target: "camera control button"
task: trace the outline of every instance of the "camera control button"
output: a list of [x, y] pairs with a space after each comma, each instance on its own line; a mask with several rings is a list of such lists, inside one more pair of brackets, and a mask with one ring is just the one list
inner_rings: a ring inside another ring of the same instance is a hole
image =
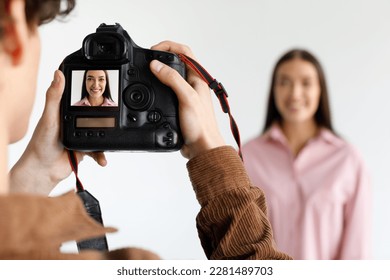
[[148, 53], [145, 55], [148, 61], [149, 60], [150, 61], [154, 59], [155, 58], [153, 52], [149, 52], [151, 53]]
[[149, 122], [154, 123], [156, 123], [160, 121], [162, 116], [161, 115], [158, 111], [153, 111], [149, 112], [147, 117]]
[[105, 137], [105, 132], [103, 131], [99, 131], [98, 134], [99, 137]]
[[136, 83], [131, 85], [125, 89], [123, 96], [123, 100], [125, 104], [129, 109], [137, 111], [146, 111], [154, 101], [154, 96], [147, 86], [144, 85], [139, 83]]
[[94, 135], [95, 134], [91, 131], [87, 131], [86, 134], [87, 137], [93, 137]]
[[133, 123], [136, 122], [137, 122], [137, 117], [131, 114], [128, 114], [127, 117], [129, 121]]
[[156, 130], [156, 142], [160, 147], [167, 148], [173, 148], [178, 142], [178, 135], [176, 131], [170, 128], [170, 127], [169, 123], [164, 123], [160, 128]]
[[81, 137], [82, 135], [82, 133], [78, 131], [76, 131], [75, 133], [74, 131], [74, 136], [77, 137]]
[[172, 146], [173, 142], [173, 138], [171, 137], [163, 137], [163, 141], [165, 144], [165, 145], [169, 147]]
[[135, 77], [137, 72], [136, 73], [136, 69], [132, 68], [130, 68], [127, 72], [130, 77]]

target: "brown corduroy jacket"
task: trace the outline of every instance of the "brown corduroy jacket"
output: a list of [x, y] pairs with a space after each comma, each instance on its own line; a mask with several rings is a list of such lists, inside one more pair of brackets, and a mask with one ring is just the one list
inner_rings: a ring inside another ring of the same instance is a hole
[[[199, 237], [208, 259], [289, 259], [290, 257], [276, 249], [272, 235], [271, 227], [266, 215], [266, 207], [264, 194], [259, 188], [252, 186], [240, 158], [232, 147], [225, 146], [211, 150], [192, 159], [188, 162], [187, 166], [192, 184], [201, 208], [196, 220]], [[157, 255], [146, 250], [134, 248], [127, 248], [104, 253], [88, 251], [79, 254], [63, 253], [59, 249], [63, 242], [73, 240], [82, 240], [88, 238], [100, 236], [105, 233], [116, 231], [112, 228], [104, 228], [89, 217], [77, 195], [71, 192], [61, 196], [51, 198], [22, 194], [16, 194], [0, 196], [0, 259], [159, 259]]]

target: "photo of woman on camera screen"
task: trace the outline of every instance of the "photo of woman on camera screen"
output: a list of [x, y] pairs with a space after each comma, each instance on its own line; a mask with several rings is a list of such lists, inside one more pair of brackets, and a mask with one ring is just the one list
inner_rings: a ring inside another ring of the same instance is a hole
[[116, 102], [112, 99], [109, 80], [109, 76], [106, 70], [86, 70], [84, 74], [81, 92], [81, 99], [77, 102], [72, 105], [75, 106], [117, 106]]

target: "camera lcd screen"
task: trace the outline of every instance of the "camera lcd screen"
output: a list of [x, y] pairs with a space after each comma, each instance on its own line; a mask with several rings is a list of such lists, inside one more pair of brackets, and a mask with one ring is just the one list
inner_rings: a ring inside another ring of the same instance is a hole
[[71, 97], [71, 106], [81, 106], [104, 107], [118, 107], [118, 96], [119, 88], [118, 90], [119, 78], [119, 70], [105, 70], [98, 69], [94, 70], [72, 70]]
[[100, 117], [94, 118], [82, 117], [78, 117], [80, 118], [76, 118], [76, 127], [79, 128], [114, 128], [115, 126], [115, 118], [113, 117]]

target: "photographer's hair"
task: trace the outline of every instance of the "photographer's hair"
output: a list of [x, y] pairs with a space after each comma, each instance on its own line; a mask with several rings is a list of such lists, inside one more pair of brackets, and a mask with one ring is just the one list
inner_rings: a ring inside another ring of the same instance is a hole
[[[106, 83], [105, 90], [103, 93], [103, 97], [107, 98], [108, 100], [113, 101], [111, 94], [109, 79], [108, 73], [106, 70], [102, 70], [105, 74]], [[81, 95], [81, 100], [89, 95], [87, 90], [86, 87], [87, 72], [90, 70], [86, 70], [84, 73], [82, 86]]]
[[[25, 0], [25, 9], [26, 19], [29, 26], [33, 26], [34, 23], [40, 25], [51, 21], [58, 16], [66, 16], [74, 9], [75, 5], [75, 0]], [[9, 4], [11, 0], [0, 0], [0, 40], [2, 39], [4, 32], [4, 25], [9, 21], [14, 20], [8, 16], [7, 11], [9, 8]]]
[[290, 60], [298, 58], [311, 63], [316, 69], [318, 75], [320, 87], [320, 99], [319, 103], [318, 108], [314, 116], [316, 122], [318, 126], [326, 128], [334, 132], [332, 126], [329, 102], [328, 92], [324, 72], [318, 60], [309, 52], [305, 50], [299, 49], [292, 49], [283, 55], [277, 62], [274, 68], [271, 80], [271, 84], [269, 93], [267, 111], [265, 123], [263, 130], [263, 134], [275, 121], [282, 121], [282, 117], [278, 111], [275, 102], [275, 94], [274, 90], [276, 81], [276, 74], [280, 66], [284, 63]]

